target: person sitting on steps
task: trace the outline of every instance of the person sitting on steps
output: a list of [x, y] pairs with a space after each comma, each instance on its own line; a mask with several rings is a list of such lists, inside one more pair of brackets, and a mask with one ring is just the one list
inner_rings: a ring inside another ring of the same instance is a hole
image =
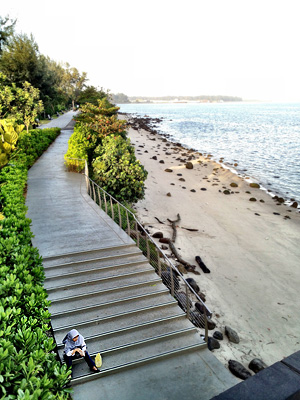
[[76, 329], [72, 329], [66, 335], [62, 342], [65, 346], [64, 351], [64, 359], [67, 365], [67, 367], [72, 369], [72, 360], [77, 358], [84, 357], [84, 358], [92, 372], [101, 372], [96, 366], [94, 362], [86, 349], [86, 344], [84, 338]]

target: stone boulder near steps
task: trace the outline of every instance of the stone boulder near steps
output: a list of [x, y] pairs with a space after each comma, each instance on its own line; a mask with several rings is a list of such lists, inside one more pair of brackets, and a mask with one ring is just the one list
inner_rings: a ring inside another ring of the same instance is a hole
[[238, 336], [237, 332], [230, 327], [229, 326], [225, 326], [225, 333], [231, 343], [232, 342], [238, 344], [240, 341], [239, 334]]

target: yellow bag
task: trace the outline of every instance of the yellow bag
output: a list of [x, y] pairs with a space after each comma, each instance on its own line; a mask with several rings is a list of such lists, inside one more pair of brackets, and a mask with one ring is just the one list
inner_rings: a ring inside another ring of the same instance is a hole
[[102, 365], [102, 358], [100, 354], [101, 353], [97, 353], [95, 359], [95, 364], [97, 368], [100, 368]]

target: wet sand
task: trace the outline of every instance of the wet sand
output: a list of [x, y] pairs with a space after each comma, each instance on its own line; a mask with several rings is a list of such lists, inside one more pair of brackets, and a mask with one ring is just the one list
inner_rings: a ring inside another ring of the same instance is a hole
[[[184, 276], [194, 278], [206, 296], [206, 303], [213, 313], [212, 319], [217, 323], [216, 329], [224, 333], [226, 324], [236, 330], [240, 338], [240, 344], [231, 343], [225, 336], [220, 349], [214, 351], [215, 356], [226, 365], [229, 359], [235, 359], [247, 367], [250, 361], [256, 357], [261, 358], [268, 366], [300, 349], [300, 329], [299, 318], [300, 298], [299, 294], [300, 272], [300, 217], [299, 210], [274, 201], [269, 194], [262, 190], [250, 187], [248, 179], [243, 179], [204, 155], [183, 148], [167, 141], [163, 136], [145, 131], [128, 128], [128, 135], [136, 150], [136, 155], [148, 172], [146, 183], [145, 199], [137, 203], [135, 207], [139, 219], [152, 234], [159, 231], [166, 237], [172, 238], [172, 230], [167, 219], [175, 220], [179, 212], [181, 219], [177, 227], [178, 234], [175, 245], [183, 259], [196, 266], [195, 256], [199, 255], [210, 270], [211, 274], [204, 274], [197, 265], [198, 276], [190, 272]], [[185, 165], [187, 161], [193, 162], [193, 169], [187, 169]], [[190, 232], [184, 228], [198, 229]], [[170, 250], [165, 250], [166, 255], [171, 254]], [[156, 217], [165, 224], [159, 223]], [[173, 172], [165, 172], [169, 168]], [[257, 201], [249, 201], [253, 197]], [[232, 182], [238, 186], [232, 187]]]

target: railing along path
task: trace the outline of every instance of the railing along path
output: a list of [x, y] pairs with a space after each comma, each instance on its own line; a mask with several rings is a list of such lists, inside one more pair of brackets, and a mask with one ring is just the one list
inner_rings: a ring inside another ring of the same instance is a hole
[[[178, 269], [156, 244], [142, 225], [137, 219], [134, 214], [92, 180], [89, 176], [88, 166], [86, 161], [81, 159], [70, 159], [76, 162], [78, 170], [82, 171], [84, 162], [84, 170], [83, 175], [85, 176], [87, 192], [94, 202], [117, 224], [134, 240], [139, 248], [147, 258], [150, 264], [155, 270], [169, 290], [172, 296], [177, 300], [179, 305], [186, 314], [187, 318], [196, 326], [205, 330], [205, 341], [208, 342], [208, 324], [207, 320], [212, 314], [206, 305], [195, 291], [185, 279], [181, 272]], [[195, 303], [199, 306], [195, 309]]]

